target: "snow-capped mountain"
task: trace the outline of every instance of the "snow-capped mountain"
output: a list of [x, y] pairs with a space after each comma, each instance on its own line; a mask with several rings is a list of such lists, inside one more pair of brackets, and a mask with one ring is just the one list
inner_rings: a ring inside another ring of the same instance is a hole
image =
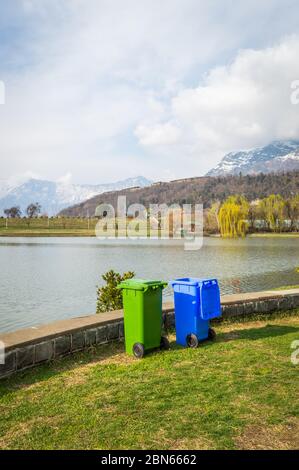
[[242, 171], [242, 174], [256, 174], [261, 172], [266, 173], [272, 172], [291, 171], [299, 168], [299, 141], [295, 140], [289, 140], [287, 141], [275, 141], [266, 146], [245, 151], [232, 152], [224, 156], [224, 157], [216, 167], [208, 172], [206, 176], [223, 176], [229, 174], [238, 174]]
[[133, 178], [130, 178], [113, 183], [94, 185], [79, 185], [61, 182], [56, 182], [34, 179], [30, 179], [18, 186], [12, 187], [7, 183], [0, 181], [0, 216], [4, 215], [4, 209], [19, 205], [23, 214], [30, 203], [38, 202], [42, 208], [42, 212], [51, 216], [55, 215], [65, 208], [79, 203], [99, 194], [110, 191], [115, 191], [132, 187], [144, 187], [150, 185], [152, 182], [141, 176]]

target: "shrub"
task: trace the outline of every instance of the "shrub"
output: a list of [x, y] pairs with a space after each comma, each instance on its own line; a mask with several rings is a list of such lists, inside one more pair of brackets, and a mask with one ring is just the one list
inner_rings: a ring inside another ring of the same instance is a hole
[[117, 288], [118, 284], [124, 280], [130, 279], [134, 277], [136, 273], [129, 271], [121, 275], [113, 270], [111, 270], [102, 275], [102, 279], [107, 283], [103, 287], [98, 287], [97, 292], [97, 306], [96, 313], [100, 313], [115, 310], [122, 309], [123, 305], [122, 298], [122, 294], [121, 290]]

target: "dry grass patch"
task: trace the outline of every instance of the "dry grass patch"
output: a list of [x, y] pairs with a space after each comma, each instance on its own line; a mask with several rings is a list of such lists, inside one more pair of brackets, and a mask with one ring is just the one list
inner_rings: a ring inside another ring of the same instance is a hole
[[17, 424], [10, 428], [8, 432], [6, 432], [4, 436], [0, 438], [0, 450], [6, 450], [10, 449], [11, 443], [16, 440], [23, 439], [27, 435], [36, 427], [43, 426], [47, 426], [53, 429], [59, 429], [59, 423], [61, 422], [61, 418], [57, 416], [51, 417], [38, 417], [30, 419], [25, 422], [21, 422]]
[[122, 352], [106, 358], [100, 361], [100, 365], [130, 365], [137, 361], [136, 360], [133, 356], [128, 355], [124, 352]]
[[246, 426], [241, 435], [236, 438], [235, 441], [237, 447], [242, 450], [286, 450], [299, 449], [299, 419], [294, 417], [293, 417], [284, 424], [270, 425], [261, 424], [257, 425], [250, 425]]
[[154, 448], [160, 449], [162, 443], [163, 448], [170, 450], [210, 450], [215, 448], [212, 440], [204, 436], [199, 433], [193, 438], [170, 439], [167, 435], [168, 434], [165, 429], [161, 429], [158, 433], [152, 444]]

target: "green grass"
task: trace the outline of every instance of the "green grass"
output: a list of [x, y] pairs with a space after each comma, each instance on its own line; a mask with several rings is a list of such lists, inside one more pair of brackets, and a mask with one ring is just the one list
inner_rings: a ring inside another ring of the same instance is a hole
[[22, 229], [12, 228], [6, 229], [0, 228], [0, 237], [61, 237], [77, 237], [75, 236], [84, 237], [90, 237], [95, 236], [95, 230], [81, 229], [38, 229]]
[[273, 233], [275, 232], [267, 233], [257, 233], [259, 232], [250, 234], [246, 235], [249, 237], [270, 238], [286, 238], [284, 237], [293, 238], [299, 238], [299, 232], [291, 232]]
[[299, 289], [299, 285], [288, 285], [286, 286], [282, 286], [278, 288], [274, 288], [270, 290], [276, 291], [285, 290], [295, 289]]
[[[89, 218], [89, 219], [81, 217], [53, 217], [51, 218], [43, 217], [29, 219], [27, 218], [22, 218], [10, 219], [0, 218], [0, 236], [19, 237], [39, 237], [44, 236], [49, 237], [53, 236], [55, 237], [95, 236], [95, 229], [98, 219], [94, 217]], [[248, 235], [250, 237], [278, 238], [284, 237], [299, 238], [299, 232], [294, 233], [256, 233]], [[143, 236], [149, 235], [148, 229], [144, 226], [144, 232]], [[158, 230], [155, 234], [152, 231], [152, 235], [159, 236]], [[220, 237], [220, 235], [219, 234], [210, 236], [216, 237]], [[206, 233], [205, 232], [205, 236], [210, 235]]]
[[95, 348], [18, 375], [0, 383], [0, 449], [229, 449], [256, 448], [285, 449], [298, 448], [299, 429], [298, 424], [298, 379], [299, 365], [293, 365], [290, 360], [292, 341], [299, 340], [299, 310], [292, 315], [286, 314], [243, 323], [224, 323], [216, 326], [217, 338], [214, 343], [206, 342], [196, 350], [184, 349], [175, 344], [173, 335], [170, 351], [151, 353], [140, 361], [125, 355], [122, 343], [116, 343]]
[[95, 236], [95, 227], [98, 219], [92, 218], [88, 219], [84, 218], [62, 218], [54, 217], [49, 219], [48, 218], [18, 219], [7, 219], [0, 218], [0, 236], [21, 237], [29, 236], [30, 237], [35, 236], [39, 237], [44, 236]]

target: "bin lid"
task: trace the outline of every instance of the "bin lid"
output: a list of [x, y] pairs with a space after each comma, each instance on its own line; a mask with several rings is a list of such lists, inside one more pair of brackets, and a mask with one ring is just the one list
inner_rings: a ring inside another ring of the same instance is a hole
[[170, 281], [170, 283], [169, 283], [172, 287], [175, 285], [179, 285], [198, 286], [205, 285], [218, 284], [218, 283], [217, 279], [205, 279], [195, 278], [191, 278], [185, 277], [187, 278], [181, 278]]
[[159, 287], [163, 288], [167, 286], [167, 282], [166, 282], [159, 280], [148, 280], [133, 278], [134, 279], [129, 279], [121, 282], [118, 286], [118, 288], [123, 289], [141, 290], [145, 290], [149, 288], [155, 288]]

